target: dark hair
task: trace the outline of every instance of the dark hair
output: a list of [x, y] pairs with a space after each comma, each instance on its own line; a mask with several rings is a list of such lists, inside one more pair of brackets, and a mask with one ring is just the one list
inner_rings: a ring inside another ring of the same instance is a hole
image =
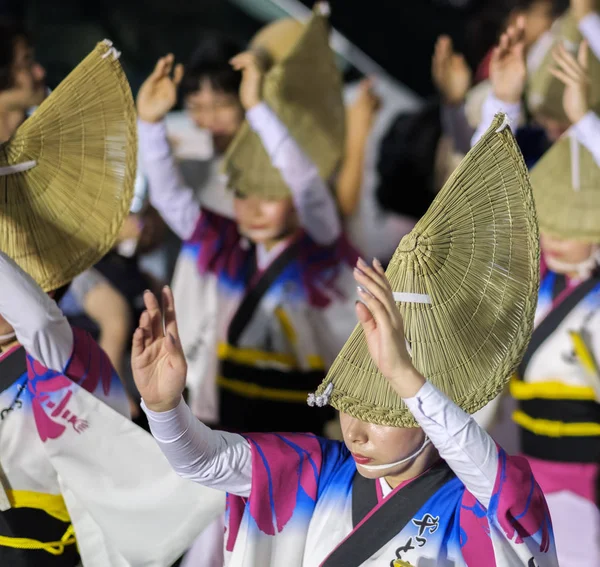
[[205, 36], [193, 53], [185, 69], [185, 73], [181, 85], [181, 96], [184, 97], [199, 90], [201, 81], [208, 80], [214, 89], [229, 94], [238, 94], [241, 81], [241, 73], [233, 70], [229, 62], [232, 58], [243, 50], [243, 46], [231, 39], [212, 33]]
[[435, 158], [439, 141], [442, 134], [442, 127], [440, 117], [440, 106], [438, 100], [431, 100], [418, 110], [398, 114], [382, 140], [379, 150], [378, 170], [380, 181], [375, 193], [382, 209], [418, 219], [427, 211], [437, 192], [435, 185]]
[[13, 85], [13, 67], [15, 52], [15, 47], [18, 40], [22, 39], [29, 42], [29, 36], [23, 27], [10, 20], [0, 20], [0, 92], [9, 88]]

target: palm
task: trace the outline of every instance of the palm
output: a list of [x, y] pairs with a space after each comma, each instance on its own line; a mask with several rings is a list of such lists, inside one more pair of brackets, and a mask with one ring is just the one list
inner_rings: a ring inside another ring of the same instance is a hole
[[172, 55], [167, 56], [159, 59], [153, 72], [146, 80], [140, 88], [137, 99], [137, 108], [140, 119], [147, 122], [157, 122], [163, 119], [175, 104], [177, 99], [177, 88], [183, 76], [183, 67], [180, 65], [175, 66], [172, 77], [171, 74], [173, 67], [174, 59]]
[[527, 71], [524, 51], [525, 47], [524, 36], [524, 19], [520, 18], [515, 26], [511, 26], [501, 37], [499, 44], [494, 50], [490, 63], [490, 79], [493, 86], [495, 96], [502, 101], [510, 103], [518, 103], [521, 99], [525, 86]]
[[140, 319], [140, 325], [134, 334], [131, 361], [134, 380], [141, 396], [149, 409], [157, 411], [167, 411], [177, 406], [185, 386], [187, 366], [178, 334], [173, 297], [170, 289], [166, 287], [163, 291], [164, 319], [164, 332], [163, 328], [163, 314], [155, 296], [149, 291], [143, 295], [146, 308]]
[[179, 396], [185, 387], [185, 378], [186, 372], [185, 361], [182, 354], [171, 354], [166, 347], [166, 337], [157, 340], [148, 347], [138, 356], [132, 358], [132, 368], [139, 392], [147, 404], [158, 404], [162, 399]]

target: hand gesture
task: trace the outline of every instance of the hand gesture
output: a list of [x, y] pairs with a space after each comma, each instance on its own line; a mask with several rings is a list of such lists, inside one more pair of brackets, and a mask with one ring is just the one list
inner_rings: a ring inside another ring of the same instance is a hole
[[596, 11], [596, 0], [570, 0], [570, 5], [575, 17], [578, 22], [586, 16]]
[[462, 104], [471, 85], [472, 74], [470, 69], [462, 55], [454, 52], [451, 37], [443, 35], [438, 38], [435, 46], [435, 50], [432, 59], [432, 75], [434, 83], [446, 104], [453, 105]]
[[242, 72], [242, 81], [240, 87], [240, 100], [246, 112], [260, 103], [262, 99], [262, 90], [263, 72], [261, 63], [257, 53], [250, 51], [246, 51], [233, 58], [230, 62], [234, 69]]
[[359, 85], [357, 97], [353, 104], [350, 105], [347, 112], [348, 124], [348, 130], [351, 134], [356, 132], [359, 135], [367, 135], [371, 129], [377, 112], [381, 106], [381, 98], [373, 91], [373, 78], [362, 79]]
[[148, 408], [153, 411], [162, 412], [175, 408], [179, 403], [186, 383], [187, 365], [178, 335], [173, 296], [170, 288], [163, 288], [163, 300], [165, 332], [163, 332], [163, 322], [161, 310], [155, 296], [149, 290], [144, 293], [145, 310], [140, 319], [140, 324], [133, 337], [131, 362], [134, 379], [139, 392]]
[[494, 95], [500, 100], [507, 103], [519, 103], [524, 91], [527, 73], [525, 54], [525, 17], [519, 17], [515, 26], [511, 26], [502, 35], [498, 45], [494, 48], [490, 62], [490, 78], [493, 88]]
[[588, 45], [586, 41], [582, 41], [579, 47], [577, 59], [560, 43], [553, 49], [553, 57], [559, 68], [551, 68], [551, 73], [566, 85], [563, 96], [563, 105], [566, 115], [573, 124], [578, 122], [589, 111], [589, 90], [590, 82], [588, 74]]
[[184, 70], [183, 65], [177, 63], [173, 72], [174, 56], [170, 54], [159, 59], [153, 72], [142, 85], [138, 93], [137, 100], [137, 109], [139, 118], [146, 122], [160, 122], [175, 104], [177, 100], [177, 88], [183, 76]]
[[371, 357], [381, 372], [390, 382], [392, 386], [401, 397], [405, 398], [414, 396], [426, 381], [414, 367], [406, 346], [402, 317], [396, 305], [389, 282], [380, 263], [375, 259], [371, 268], [363, 261], [359, 259], [353, 275], [359, 285], [358, 291], [362, 302], [357, 302], [356, 310], [358, 318], [363, 328]]

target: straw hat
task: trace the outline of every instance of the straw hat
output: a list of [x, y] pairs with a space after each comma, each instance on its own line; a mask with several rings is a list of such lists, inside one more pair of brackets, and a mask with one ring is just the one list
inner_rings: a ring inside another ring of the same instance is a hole
[[[263, 99], [285, 125], [298, 144], [316, 165], [323, 179], [329, 179], [337, 166], [343, 154], [345, 127], [345, 113], [342, 95], [342, 79], [335, 62], [335, 56], [329, 45], [329, 34], [326, 3], [317, 3], [311, 21], [302, 26], [302, 32], [291, 49], [286, 45], [275, 49], [270, 42], [269, 52], [277, 55], [286, 54], [266, 73], [263, 85]], [[248, 124], [244, 123], [224, 158], [224, 170], [228, 177], [228, 185], [242, 193], [274, 198], [288, 197], [290, 193], [278, 170], [274, 167], [258, 135], [253, 132]], [[267, 28], [278, 30], [277, 26]]]
[[[546, 43], [547, 50], [538, 67], [531, 74], [526, 91], [527, 104], [531, 114], [542, 114], [547, 117], [566, 123], [570, 122], [564, 110], [563, 104], [564, 84], [551, 74], [550, 70], [556, 66], [552, 53], [554, 47], [562, 40], [569, 51], [576, 55], [580, 41], [584, 40], [578, 29], [576, 20], [572, 12], [570, 10], [556, 22], [551, 30], [554, 40]], [[590, 85], [590, 107], [596, 111], [600, 111], [600, 62], [590, 49], [588, 58]]]
[[[539, 239], [532, 193], [525, 164], [504, 115], [497, 115], [489, 130], [468, 154], [435, 199], [429, 210], [410, 233], [403, 238], [390, 263], [387, 273], [404, 321], [406, 339], [416, 368], [429, 380], [465, 411], [472, 413], [480, 409], [501, 392], [522, 357], [532, 332], [539, 280]], [[366, 422], [397, 427], [417, 426], [414, 418], [371, 359], [361, 326], [357, 325], [316, 393], [317, 406], [329, 402], [336, 408]]]
[[94, 264], [111, 249], [130, 206], [134, 187], [137, 157], [136, 116], [130, 87], [118, 60], [119, 54], [107, 39], [99, 44], [68, 76], [21, 126], [10, 140], [0, 147], [0, 248], [11, 257], [47, 291], [57, 289]]
[[284, 18], [273, 22], [261, 29], [250, 42], [250, 48], [254, 50], [264, 51], [268, 56], [272, 63], [279, 63], [289, 54], [300, 38], [305, 26], [300, 22], [292, 18]]
[[531, 179], [541, 231], [558, 238], [600, 243], [600, 170], [591, 153], [577, 141], [573, 135], [567, 134], [555, 143], [538, 162], [531, 172]]

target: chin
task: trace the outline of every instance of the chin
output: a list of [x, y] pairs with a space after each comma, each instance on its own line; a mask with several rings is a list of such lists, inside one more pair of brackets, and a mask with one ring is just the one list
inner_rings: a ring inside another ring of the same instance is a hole
[[275, 230], [270, 229], [266, 229], [256, 230], [248, 229], [243, 231], [243, 234], [251, 241], [256, 244], [263, 244], [271, 242], [277, 239], [279, 232]]

